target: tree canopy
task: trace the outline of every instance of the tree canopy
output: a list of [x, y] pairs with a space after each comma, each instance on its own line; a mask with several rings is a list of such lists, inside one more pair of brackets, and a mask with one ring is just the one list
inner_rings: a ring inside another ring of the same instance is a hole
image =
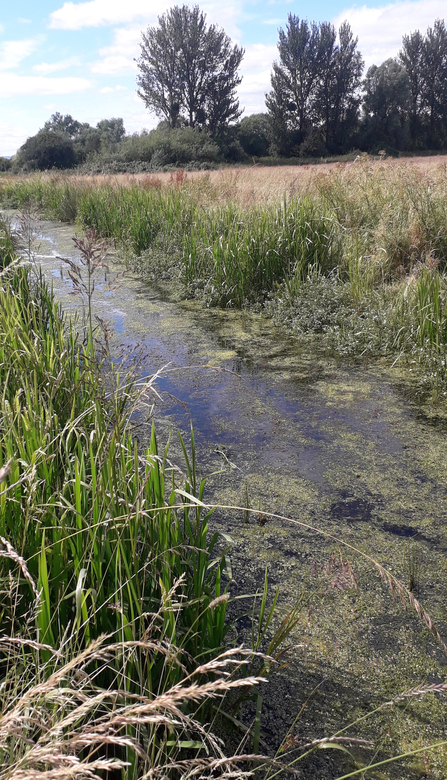
[[206, 16], [198, 7], [176, 6], [158, 18], [158, 26], [149, 27], [142, 35], [141, 53], [137, 62], [140, 73], [137, 79], [138, 93], [148, 109], [167, 121], [170, 128], [185, 126], [201, 128], [205, 126], [214, 136], [242, 114], [235, 91], [241, 80], [238, 71], [244, 52], [242, 48], [232, 44], [230, 39], [223, 30], [215, 25], [206, 26]]
[[396, 59], [390, 58], [379, 66], [373, 65], [368, 69], [364, 82], [364, 88], [365, 92], [363, 104], [364, 117], [363, 122], [363, 129], [364, 139], [369, 148], [375, 152], [385, 148], [402, 149], [407, 145], [409, 133], [408, 115], [410, 110], [411, 100], [410, 80], [406, 69]]
[[45, 170], [53, 168], [70, 168], [75, 165], [76, 160], [73, 142], [69, 136], [56, 130], [52, 131], [44, 128], [39, 131], [36, 135], [27, 139], [18, 152], [18, 161], [20, 165], [31, 170], [34, 169]]
[[251, 156], [259, 157], [268, 156], [271, 134], [270, 122], [268, 114], [263, 113], [258, 113], [243, 118], [238, 129], [237, 137], [245, 153]]
[[298, 153], [312, 145], [322, 147], [331, 152], [343, 151], [356, 128], [360, 97], [358, 91], [361, 81], [363, 62], [349, 24], [344, 21], [337, 34], [333, 25], [327, 21], [317, 25], [301, 19], [289, 12], [286, 30], [280, 28], [278, 45], [279, 61], [274, 63], [271, 79], [272, 90], [266, 97], [266, 103], [275, 132], [279, 153]]
[[18, 151], [16, 165], [30, 169], [71, 168], [77, 164], [85, 162], [89, 155], [93, 155], [99, 152], [113, 150], [120, 142], [125, 134], [125, 130], [122, 118], [104, 119], [97, 123], [96, 127], [92, 127], [88, 122], [81, 123], [68, 114], [64, 116], [57, 111], [44, 123], [44, 127], [26, 141]]
[[447, 143], [447, 31], [444, 20], [436, 19], [433, 28], [429, 27], [425, 36], [418, 31], [403, 37], [402, 48], [399, 54], [399, 60], [407, 72], [410, 82], [411, 98], [410, 129], [413, 148], [422, 147], [437, 148]]

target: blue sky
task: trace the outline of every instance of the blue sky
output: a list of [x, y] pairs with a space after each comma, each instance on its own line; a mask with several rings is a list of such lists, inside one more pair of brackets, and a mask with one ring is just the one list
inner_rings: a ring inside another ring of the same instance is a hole
[[[127, 132], [154, 127], [159, 120], [147, 111], [137, 94], [135, 81], [137, 70], [134, 58], [138, 57], [141, 31], [157, 22], [157, 17], [174, 4], [165, 0], [92, 0], [72, 2], [61, 0], [0, 0], [0, 155], [12, 155], [27, 137], [35, 134], [55, 110], [94, 125], [103, 118], [123, 117]], [[239, 90], [241, 105], [248, 114], [264, 110], [264, 96], [269, 87], [271, 65], [275, 57], [278, 27], [285, 27], [289, 12], [316, 22], [331, 21], [337, 26], [345, 19], [349, 20], [367, 66], [377, 64], [398, 52], [403, 34], [419, 29], [424, 32], [436, 19], [445, 15], [445, 0], [401, 0], [385, 3], [380, 0], [367, 0], [366, 5], [352, 5], [348, 0], [290, 1], [280, 0], [211, 0], [199, 4], [209, 23], [218, 23], [246, 52], [241, 68], [243, 80]]]

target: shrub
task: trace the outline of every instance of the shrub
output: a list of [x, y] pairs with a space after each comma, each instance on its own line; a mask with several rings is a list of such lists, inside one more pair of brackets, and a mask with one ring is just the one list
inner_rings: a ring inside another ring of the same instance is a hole
[[62, 133], [48, 130], [40, 130], [36, 135], [28, 139], [20, 148], [17, 155], [16, 163], [16, 167], [28, 170], [46, 170], [54, 168], [64, 169], [73, 167], [76, 163], [76, 159], [74, 147], [72, 140]]
[[11, 169], [12, 165], [12, 161], [9, 158], [5, 157], [0, 157], [0, 172], [5, 172]]

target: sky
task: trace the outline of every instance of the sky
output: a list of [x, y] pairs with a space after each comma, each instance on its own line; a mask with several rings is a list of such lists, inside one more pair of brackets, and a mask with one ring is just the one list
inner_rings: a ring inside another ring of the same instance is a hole
[[[172, 6], [172, 0], [79, 0], [75, 2], [60, 0], [0, 0], [0, 156], [10, 156], [56, 112], [70, 114], [76, 119], [93, 125], [105, 118], [122, 117], [128, 134], [155, 127], [159, 119], [148, 111], [136, 93], [137, 59], [140, 53], [141, 32], [156, 24], [158, 17]], [[446, 0], [398, 0], [386, 3], [381, 0], [369, 0], [363, 5], [353, 5], [346, 0], [210, 0], [199, 4], [207, 16], [207, 22], [218, 24], [245, 52], [240, 71], [243, 79], [239, 89], [240, 104], [247, 115], [265, 110], [264, 98], [270, 87], [271, 66], [277, 55], [278, 28], [285, 29], [289, 12], [314, 22], [331, 21], [337, 28], [345, 19], [350, 23], [367, 68], [397, 54], [401, 45], [402, 36], [418, 29], [425, 33], [437, 18], [445, 18]], [[178, 4], [198, 4], [187, 0], [179, 0]]]

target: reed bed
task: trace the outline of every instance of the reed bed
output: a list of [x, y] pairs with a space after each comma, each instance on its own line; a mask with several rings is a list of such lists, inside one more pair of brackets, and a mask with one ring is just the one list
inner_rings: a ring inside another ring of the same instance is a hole
[[[100, 368], [88, 317], [84, 341], [64, 317], [40, 275], [23, 264], [10, 263], [9, 243], [3, 242], [3, 270], [0, 279], [0, 576], [1, 580], [0, 645], [2, 688], [0, 723], [0, 761], [3, 777], [99, 777], [98, 771], [126, 765], [126, 777], [139, 777], [154, 766], [181, 758], [182, 740], [171, 735], [184, 733], [186, 720], [201, 702], [234, 683], [223, 683], [218, 673], [238, 662], [226, 655], [222, 665], [217, 660], [227, 631], [226, 552], [208, 530], [210, 512], [202, 505], [204, 482], [197, 482], [193, 434], [190, 454], [184, 444], [186, 475], [169, 463], [166, 451], [159, 454], [154, 427], [149, 448], [140, 454], [129, 427], [129, 415], [136, 402], [142, 409], [151, 393], [151, 379], [138, 388], [132, 386], [132, 377], [123, 386], [109, 359], [108, 376]], [[97, 759], [97, 744], [114, 746], [110, 760]], [[186, 685], [186, 694], [177, 689], [195, 673], [199, 688]], [[188, 730], [200, 731], [199, 720], [189, 720]], [[211, 672], [214, 682], [210, 688], [202, 688]], [[144, 702], [149, 717], [137, 714]], [[171, 691], [172, 709], [164, 698]], [[122, 720], [117, 720], [117, 707], [122, 707]], [[196, 750], [209, 750], [201, 741]]]
[[444, 377], [447, 330], [446, 298], [447, 232], [447, 173], [443, 163], [375, 161], [363, 155], [352, 163], [316, 168], [238, 169], [193, 174], [182, 172], [130, 177], [89, 177], [46, 174], [0, 179], [0, 203], [17, 209], [32, 201], [48, 217], [66, 221], [77, 220], [84, 229], [93, 229], [125, 248], [130, 262], [141, 274], [169, 279], [179, 295], [201, 297], [207, 305], [260, 307], [295, 333], [320, 336], [327, 347], [343, 354], [412, 356], [430, 376]]

